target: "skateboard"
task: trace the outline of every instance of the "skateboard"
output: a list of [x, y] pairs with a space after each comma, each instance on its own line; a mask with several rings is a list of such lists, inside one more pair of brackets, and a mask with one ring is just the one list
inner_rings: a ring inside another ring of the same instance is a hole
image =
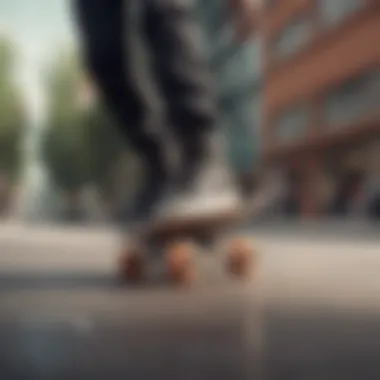
[[180, 285], [192, 284], [196, 279], [196, 258], [198, 253], [206, 253], [210, 252], [217, 253], [223, 251], [223, 266], [226, 273], [236, 279], [247, 279], [250, 275], [255, 264], [256, 253], [249, 239], [232, 233], [225, 243], [219, 244], [222, 238], [226, 237], [229, 232], [239, 226], [244, 219], [244, 212], [234, 209], [213, 213], [179, 217], [168, 217], [163, 220], [156, 220], [147, 223], [134, 233], [131, 239], [123, 245], [119, 261], [119, 272], [123, 281], [136, 283], [143, 281], [147, 278], [146, 267], [150, 258], [157, 257], [163, 261], [164, 276], [170, 283]]
[[[132, 237], [132, 241], [127, 241], [123, 246], [119, 261], [120, 276], [123, 280], [138, 282], [146, 279], [146, 266], [151, 257], [156, 255], [164, 261], [165, 275], [171, 282], [178, 284], [190, 284], [196, 280], [197, 252], [205, 251], [216, 253], [223, 251], [225, 271], [236, 279], [243, 279], [248, 277], [254, 269], [257, 255], [249, 240], [234, 233], [245, 219], [248, 213], [237, 209], [232, 209], [219, 212], [161, 219], [146, 223]], [[218, 99], [222, 127], [220, 133], [226, 136], [225, 147], [228, 164], [236, 175], [241, 188], [248, 191], [251, 186], [249, 176], [258, 157], [258, 148], [253, 142], [258, 141], [253, 131], [252, 125], [259, 121], [258, 116], [256, 95], [260, 87], [255, 66], [251, 61], [255, 46], [261, 45], [235, 39], [228, 31], [231, 25], [227, 21], [231, 12], [229, 0], [209, 0], [205, 1], [196, 1], [194, 5], [194, 14], [202, 27], [205, 37], [205, 47], [210, 65], [215, 73], [216, 81], [221, 83]], [[238, 80], [230, 77], [231, 66], [236, 66], [234, 71], [241, 73]], [[222, 240], [228, 240], [224, 243], [219, 244]], [[246, 69], [252, 66], [252, 70]]]

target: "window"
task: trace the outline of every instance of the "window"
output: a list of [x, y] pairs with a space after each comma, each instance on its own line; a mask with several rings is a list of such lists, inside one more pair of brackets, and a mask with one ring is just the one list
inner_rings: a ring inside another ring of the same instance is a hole
[[376, 111], [380, 114], [380, 68], [376, 68], [378, 69], [372, 71], [369, 76], [369, 79], [367, 91], [367, 104], [368, 110], [369, 112]]
[[319, 0], [319, 4], [321, 15], [322, 21], [328, 24], [332, 24], [337, 23], [343, 20], [347, 16], [353, 13], [363, 7], [365, 0]]
[[326, 124], [331, 128], [343, 127], [361, 120], [372, 113], [376, 112], [380, 107], [380, 68], [359, 76], [345, 83], [334, 90], [326, 97], [324, 107], [324, 112]]
[[298, 50], [302, 47], [308, 42], [311, 37], [312, 31], [312, 26], [308, 19], [300, 19], [285, 27], [285, 29], [281, 30], [273, 42], [272, 48], [274, 55], [278, 58], [284, 58], [292, 54]]
[[309, 122], [309, 113], [307, 107], [295, 107], [295, 108], [288, 110], [283, 114], [278, 117], [275, 126], [275, 133], [279, 141], [286, 143], [296, 141], [301, 139], [306, 136]]
[[351, 81], [353, 82], [348, 82], [330, 94], [327, 98], [325, 104], [325, 119], [328, 126], [334, 128], [348, 124], [357, 120], [359, 108], [359, 101], [360, 97], [359, 92], [362, 92], [363, 83], [359, 81]]

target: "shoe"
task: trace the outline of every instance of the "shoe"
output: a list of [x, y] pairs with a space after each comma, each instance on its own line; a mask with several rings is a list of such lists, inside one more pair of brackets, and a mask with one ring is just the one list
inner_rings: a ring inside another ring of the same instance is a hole
[[[224, 161], [220, 146], [216, 140], [213, 146], [208, 140], [209, 148], [202, 147], [202, 150], [191, 152], [193, 160], [186, 161], [182, 167], [182, 174], [173, 187], [168, 192], [158, 208], [157, 215], [161, 218], [196, 215], [200, 213], [210, 213], [231, 208], [234, 209], [240, 206], [240, 197], [228, 167]], [[190, 173], [185, 171], [190, 169]]]

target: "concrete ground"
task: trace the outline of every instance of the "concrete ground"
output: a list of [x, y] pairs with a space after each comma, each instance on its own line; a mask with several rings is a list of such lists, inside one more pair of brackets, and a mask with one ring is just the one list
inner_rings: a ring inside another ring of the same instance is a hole
[[256, 276], [246, 284], [233, 283], [221, 274], [221, 261], [208, 257], [202, 265], [199, 284], [189, 290], [176, 290], [161, 284], [148, 284], [140, 288], [121, 287], [115, 275], [115, 265], [119, 239], [109, 231], [27, 227], [13, 225], [0, 228], [0, 379], [151, 379], [248, 379], [257, 378], [280, 379], [380, 379], [380, 310], [378, 301], [380, 294], [380, 239], [368, 239], [359, 234], [335, 235], [315, 228], [311, 230], [262, 227], [246, 230], [259, 254]]

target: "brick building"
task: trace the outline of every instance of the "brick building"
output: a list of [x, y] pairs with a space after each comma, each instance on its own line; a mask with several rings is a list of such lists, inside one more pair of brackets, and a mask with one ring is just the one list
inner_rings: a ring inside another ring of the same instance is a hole
[[365, 188], [364, 184], [380, 177], [380, 2], [376, 0], [269, 0], [264, 3], [262, 11], [263, 60], [264, 72], [262, 137], [264, 163], [270, 167], [280, 171], [288, 181], [288, 209], [295, 214], [313, 216], [333, 211], [331, 207], [340, 192], [346, 204], [345, 208], [359, 198], [356, 190]]

